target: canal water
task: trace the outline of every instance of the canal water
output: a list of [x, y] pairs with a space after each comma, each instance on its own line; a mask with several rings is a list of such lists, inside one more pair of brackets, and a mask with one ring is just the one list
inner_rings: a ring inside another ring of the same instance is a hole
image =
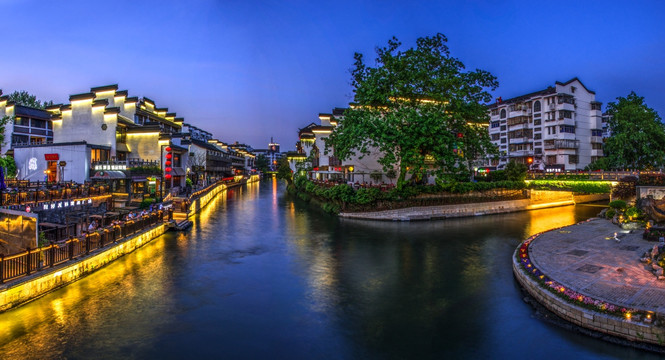
[[534, 310], [524, 302], [511, 272], [511, 256], [516, 246], [532, 233], [585, 220], [601, 211], [599, 207], [581, 205], [519, 213], [427, 222], [369, 222], [338, 219], [285, 196], [283, 184], [272, 179], [230, 191], [220, 196], [194, 218], [194, 225], [187, 233], [169, 233], [79, 281], [14, 310], [0, 314], [0, 359], [337, 359], [475, 359], [554, 358], [601, 359], [659, 358], [652, 354], [603, 342], [556, 327], [534, 316]]

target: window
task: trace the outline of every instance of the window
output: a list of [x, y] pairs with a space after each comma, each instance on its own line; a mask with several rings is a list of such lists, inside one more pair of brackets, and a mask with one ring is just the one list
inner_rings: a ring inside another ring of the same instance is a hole
[[601, 143], [592, 143], [591, 146], [592, 144], [592, 149], [597, 150], [602, 150], [603, 146], [603, 144]]
[[495, 141], [500, 139], [500, 134], [498, 133], [494, 133], [496, 134], [492, 134], [491, 137], [492, 140]]
[[505, 144], [507, 141], [507, 139], [505, 138], [501, 138], [501, 144]]
[[29, 126], [29, 118], [18, 117], [17, 115], [14, 120], [14, 125], [27, 126]]
[[566, 118], [571, 119], [572, 119], [572, 114], [573, 112], [569, 110], [560, 110], [559, 113], [559, 118], [562, 119]]
[[541, 110], [541, 105], [540, 101], [535, 101], [533, 107], [533, 111], [536, 112], [540, 112]]
[[601, 102], [597, 102], [593, 101], [595, 102], [591, 102], [591, 110], [601, 110], [602, 103]]
[[542, 148], [535, 148], [534, 151], [535, 154], [542, 154]]
[[592, 129], [591, 132], [591, 136], [595, 136], [600, 137], [602, 136], [602, 130], [598, 129]]
[[556, 130], [556, 126], [549, 126], [548, 125], [547, 130], [548, 135], [552, 135], [557, 133]]
[[566, 125], [560, 125], [560, 129], [559, 129], [561, 133], [570, 133], [574, 134], [575, 132], [575, 128], [574, 126]]
[[109, 152], [108, 150], [100, 149], [91, 149], [91, 162], [102, 161], [107, 161], [108, 159]]
[[535, 119], [534, 120], [534, 125], [541, 125], [541, 119], [539, 118]]
[[498, 114], [498, 109], [492, 109], [491, 112], [491, 116], [497, 116]]
[[35, 119], [31, 119], [31, 126], [35, 128], [46, 128], [46, 121], [44, 120]]
[[497, 121], [495, 121], [491, 123], [491, 128], [496, 128], [500, 127], [500, 123]]
[[540, 140], [542, 138], [542, 134], [538, 133], [540, 134], [535, 134], [534, 137], [535, 140]]
[[556, 159], [556, 155], [548, 155], [546, 158], [546, 163], [549, 165], [553, 165], [557, 163]]
[[504, 109], [502, 109], [500, 113], [500, 118], [506, 118], [506, 110]]
[[568, 155], [569, 164], [577, 164], [578, 162], [578, 155]]
[[506, 125], [504, 125], [500, 127], [500, 131], [506, 131]]

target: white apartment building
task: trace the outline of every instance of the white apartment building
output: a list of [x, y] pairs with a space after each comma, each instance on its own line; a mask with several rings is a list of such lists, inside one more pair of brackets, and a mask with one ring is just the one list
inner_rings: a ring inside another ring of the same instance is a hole
[[501, 169], [511, 160], [528, 165], [531, 169], [548, 171], [583, 170], [589, 163], [603, 156], [603, 131], [601, 103], [595, 100], [595, 92], [590, 90], [577, 77], [563, 83], [557, 81], [553, 87], [504, 100], [498, 98], [496, 103], [489, 106], [490, 118], [489, 134], [492, 142], [499, 148], [500, 158], [489, 160], [490, 166]]

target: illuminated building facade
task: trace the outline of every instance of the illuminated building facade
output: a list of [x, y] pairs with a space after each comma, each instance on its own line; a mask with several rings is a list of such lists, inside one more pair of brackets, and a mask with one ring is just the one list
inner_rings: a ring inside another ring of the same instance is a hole
[[510, 160], [528, 165], [532, 170], [558, 171], [569, 170], [582, 170], [590, 163], [603, 156], [603, 128], [601, 108], [602, 103], [595, 100], [595, 92], [588, 89], [576, 77], [564, 83], [558, 82], [546, 89], [505, 100], [498, 98], [496, 103], [489, 107], [490, 119], [489, 136], [500, 152], [500, 158], [489, 160], [489, 165], [501, 170]]
[[44, 110], [15, 104], [9, 100], [9, 96], [2, 96], [2, 90], [0, 90], [0, 118], [7, 117], [14, 119], [5, 125], [4, 137], [4, 141], [0, 146], [0, 152], [5, 156], [15, 145], [29, 145], [50, 143], [53, 142], [53, 133], [50, 113]]

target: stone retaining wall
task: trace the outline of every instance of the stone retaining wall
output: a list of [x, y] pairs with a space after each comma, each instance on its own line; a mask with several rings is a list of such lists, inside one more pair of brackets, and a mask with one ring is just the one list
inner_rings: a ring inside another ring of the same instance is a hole
[[372, 212], [346, 213], [340, 213], [339, 216], [345, 218], [372, 220], [397, 221], [424, 220], [440, 219], [505, 213], [570, 205], [609, 199], [609, 194], [581, 195], [575, 195], [571, 192], [531, 190], [529, 199], [477, 203], [416, 207]]
[[602, 333], [626, 339], [630, 341], [649, 343], [662, 346], [665, 342], [665, 329], [655, 325], [620, 318], [586, 309], [570, 303], [543, 288], [525, 273], [518, 262], [513, 256], [513, 271], [518, 282], [532, 297], [549, 310], [561, 318], [578, 326]]

